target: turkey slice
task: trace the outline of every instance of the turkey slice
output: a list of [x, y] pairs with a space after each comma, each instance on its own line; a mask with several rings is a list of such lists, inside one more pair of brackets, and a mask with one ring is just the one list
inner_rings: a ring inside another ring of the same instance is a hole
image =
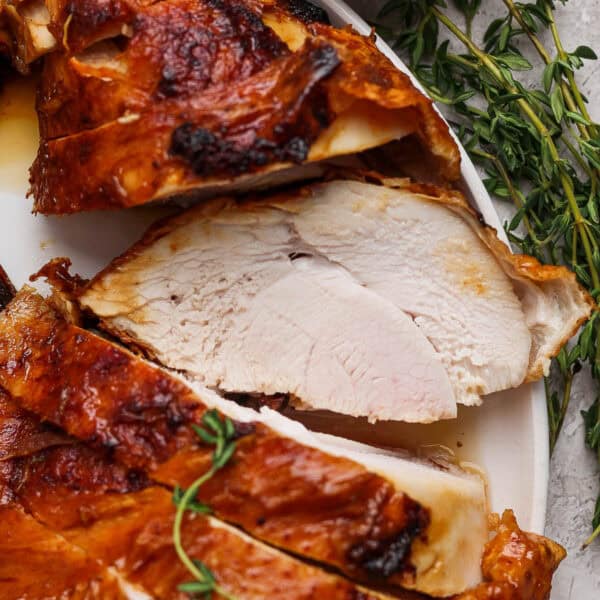
[[410, 317], [391, 302], [363, 286], [348, 271], [306, 246], [286, 214], [278, 210], [253, 212], [228, 210], [208, 216], [198, 208], [170, 222], [147, 248], [134, 250], [132, 263], [122, 262], [115, 272], [98, 281], [82, 296], [82, 304], [102, 316], [109, 325], [138, 341], [165, 365], [184, 371], [208, 386], [229, 392], [289, 393], [305, 407], [334, 410], [347, 415], [381, 419], [427, 422], [456, 416], [456, 405], [449, 380], [439, 355]]
[[61, 47], [44, 58], [37, 105], [41, 136], [39, 152], [31, 170], [31, 189], [37, 213], [55, 214], [138, 205], [185, 194], [200, 198], [317, 177], [324, 171], [323, 162], [349, 156], [408, 137], [418, 139], [443, 180], [456, 180], [460, 174], [460, 155], [446, 125], [428, 100], [378, 49], [373, 38], [362, 36], [348, 28], [341, 30], [324, 23], [325, 13], [296, 0], [225, 0], [217, 2], [210, 0], [119, 0], [109, 11], [94, 3], [86, 9], [75, 2], [59, 10], [49, 8], [51, 31], [61, 31]]
[[[234, 459], [202, 488], [202, 500], [209, 504], [216, 518], [241, 527], [250, 535], [282, 550], [328, 565], [359, 581], [396, 584], [436, 596], [449, 596], [481, 582], [480, 562], [488, 534], [486, 493], [482, 475], [461, 469], [450, 461], [419, 460], [406, 455], [395, 455], [333, 437], [311, 433], [301, 425], [272, 411], [257, 412], [243, 408], [146, 361], [110, 341], [65, 321], [38, 295], [25, 287], [0, 315], [0, 383], [22, 408], [84, 442], [86, 448], [109, 454], [112, 474], [121, 465], [166, 486], [185, 488], [206, 471], [213, 449], [199, 442], [190, 425], [199, 424], [213, 407], [233, 420], [237, 439]], [[139, 485], [145, 479], [122, 477], [113, 485], [105, 476], [102, 484], [118, 490], [120, 484]], [[33, 481], [31, 502], [39, 500], [41, 485]], [[63, 502], [43, 502], [51, 512]], [[67, 463], [82, 465], [81, 459]]]
[[409, 314], [440, 354], [451, 379], [457, 401], [466, 404], [478, 404], [482, 395], [514, 387], [547, 374], [550, 360], [590, 314], [593, 302], [576, 280], [574, 274], [562, 267], [542, 266], [533, 257], [511, 254], [492, 229], [483, 225], [478, 217], [459, 194], [415, 186], [400, 189], [349, 181], [311, 187], [308, 194], [287, 195], [270, 203], [273, 208], [291, 215], [300, 238], [333, 261], [342, 265], [363, 285]]
[[135, 342], [168, 366], [188, 372], [210, 386], [232, 391], [296, 394], [305, 406], [386, 419], [425, 421], [451, 416], [451, 402], [478, 404], [482, 395], [513, 387], [544, 375], [550, 360], [589, 314], [593, 303], [566, 268], [542, 266], [532, 257], [511, 255], [492, 230], [483, 226], [461, 196], [429, 188], [396, 188], [353, 181], [331, 181], [244, 204], [222, 201], [193, 209], [151, 230], [144, 239], [97, 277], [81, 295], [81, 305], [98, 315], [109, 329]]

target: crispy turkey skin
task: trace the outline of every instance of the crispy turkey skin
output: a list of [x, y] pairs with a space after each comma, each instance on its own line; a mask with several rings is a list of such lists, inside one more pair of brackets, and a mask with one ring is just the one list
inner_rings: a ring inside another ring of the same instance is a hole
[[324, 12], [302, 1], [216, 0], [86, 0], [82, 2], [35, 0], [7, 4], [19, 64], [25, 66], [42, 55], [43, 68], [37, 103], [41, 135], [40, 150], [31, 171], [31, 190], [35, 211], [50, 214], [133, 206], [184, 194], [202, 199], [223, 190], [238, 191], [318, 176], [324, 169], [322, 162], [377, 147], [410, 135], [420, 140], [444, 180], [456, 180], [459, 175], [459, 152], [445, 125], [428, 100], [378, 50], [373, 39], [327, 25]]
[[[203, 489], [203, 499], [212, 506], [216, 517], [239, 525], [253, 536], [300, 555], [332, 565], [356, 579], [395, 583], [442, 597], [465, 589], [480, 581], [480, 558], [487, 535], [485, 486], [480, 478], [450, 467], [377, 454], [312, 433], [272, 411], [258, 413], [222, 399], [207, 390], [194, 390], [188, 384], [100, 337], [62, 320], [37, 294], [25, 289], [7, 306], [0, 319], [0, 384], [25, 408], [90, 445], [110, 449], [116, 461], [130, 469], [144, 470], [153, 479], [168, 485], [186, 486], [210, 465], [210, 448], [199, 446], [189, 424], [198, 422], [209, 407], [215, 407], [234, 418], [239, 437], [235, 460], [227, 471], [219, 472]], [[461, 546], [461, 556], [456, 555], [457, 544]]]
[[[48, 600], [52, 598], [105, 599], [138, 597], [140, 592], [144, 598], [182, 599], [188, 596], [176, 588], [190, 577], [175, 555], [172, 536], [174, 508], [170, 492], [148, 479], [142, 471], [118, 465], [107, 448], [98, 449], [72, 441], [66, 445], [33, 450], [28, 454], [0, 461], [0, 516], [10, 535], [0, 542], [0, 589], [3, 599]], [[365, 589], [338, 576], [323, 571], [266, 546], [215, 518], [189, 514], [183, 522], [183, 544], [190, 556], [199, 558], [209, 567], [221, 585], [239, 598], [296, 598], [309, 600], [315, 596], [344, 600], [363, 598], [367, 600], [383, 600], [389, 596]], [[0, 411], [20, 411], [18, 418], [25, 418], [25, 411], [6, 395], [0, 397]], [[28, 421], [35, 422], [35, 416], [29, 414]], [[38, 419], [37, 425], [42, 432], [43, 426]]]

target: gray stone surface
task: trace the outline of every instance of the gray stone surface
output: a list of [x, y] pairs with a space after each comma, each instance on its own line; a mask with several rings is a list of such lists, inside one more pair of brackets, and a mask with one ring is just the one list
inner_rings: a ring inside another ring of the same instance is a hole
[[[585, 551], [580, 551], [580, 546], [590, 533], [590, 522], [596, 496], [600, 488], [600, 470], [594, 456], [584, 446], [584, 432], [580, 412], [591, 404], [597, 392], [588, 374], [582, 373], [578, 378], [564, 428], [551, 462], [551, 475], [549, 492], [546, 533], [564, 545], [570, 553], [556, 576], [552, 600], [600, 600], [600, 540]], [[570, 0], [564, 7], [558, 3], [557, 20], [567, 51], [581, 44], [591, 45], [600, 55], [600, 0]], [[590, 62], [577, 76], [583, 91], [590, 100], [590, 111], [596, 120], [600, 122], [600, 61]], [[484, 0], [481, 19], [474, 26], [474, 37], [481, 35], [481, 27], [504, 7], [500, 0]], [[383, 3], [379, 0], [350, 0], [350, 4], [363, 15], [372, 15]], [[506, 219], [512, 210], [506, 204], [496, 203], [500, 215]], [[524, 74], [523, 82], [538, 81], [539, 73], [529, 72]], [[551, 48], [551, 39], [546, 46]]]

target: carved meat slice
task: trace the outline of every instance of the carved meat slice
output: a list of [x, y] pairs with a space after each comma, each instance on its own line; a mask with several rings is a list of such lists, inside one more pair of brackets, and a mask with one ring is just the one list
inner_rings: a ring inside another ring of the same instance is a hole
[[369, 290], [349, 272], [305, 243], [283, 211], [248, 212], [224, 211], [205, 218], [201, 211], [190, 212], [155, 231], [115, 268], [93, 283], [81, 298], [83, 306], [97, 313], [110, 328], [131, 337], [164, 364], [185, 371], [209, 386], [229, 392], [290, 393], [304, 406], [372, 419], [429, 422], [457, 415], [450, 381], [438, 353], [410, 317], [386, 299]]
[[[47, 214], [136, 205], [183, 193], [202, 198], [223, 190], [244, 190], [322, 174], [324, 161], [357, 153], [411, 135], [421, 140], [443, 178], [451, 181], [459, 176], [459, 152], [446, 126], [430, 103], [377, 49], [374, 40], [322, 23], [323, 13], [317, 9], [296, 10], [304, 4], [298, 1], [166, 0], [158, 3], [119, 1], [104, 9], [88, 1], [79, 6], [49, 10], [53, 32], [63, 20], [62, 48], [45, 59], [38, 105], [42, 142], [30, 175], [36, 210]], [[86, 22], [97, 35], [81, 36]]]
[[[346, 414], [366, 414], [371, 418], [427, 421], [450, 416], [449, 402], [478, 404], [481, 396], [539, 378], [547, 371], [550, 360], [590, 314], [593, 302], [567, 269], [541, 265], [532, 257], [511, 255], [492, 229], [486, 228], [458, 194], [411, 186], [402, 189], [342, 180], [316, 185], [242, 204], [224, 200], [193, 209], [151, 229], [144, 238], [93, 280], [81, 296], [81, 304], [101, 318], [107, 329], [132, 341], [166, 365], [202, 379], [205, 384], [233, 392], [293, 393], [308, 408], [325, 408]], [[384, 323], [394, 309], [406, 317], [403, 333]], [[327, 363], [339, 357], [339, 371]], [[450, 387], [434, 361], [441, 362]], [[383, 348], [390, 348], [387, 360], [380, 358]], [[428, 354], [420, 338], [432, 344]], [[368, 298], [373, 311], [362, 308]]]
[[[191, 577], [175, 554], [172, 532], [175, 509], [170, 492], [151, 483], [142, 471], [115, 464], [109, 450], [91, 448], [78, 442], [35, 452], [0, 463], [0, 518], [12, 528], [5, 544], [0, 543], [0, 572], [0, 592], [6, 591], [2, 599], [99, 598], [187, 598], [177, 587]], [[365, 589], [340, 577], [323, 571], [266, 546], [217, 519], [189, 513], [183, 520], [181, 542], [189, 555], [205, 563], [222, 586], [239, 598], [293, 598], [310, 600], [316, 596], [342, 600], [358, 597], [368, 600], [384, 600], [387, 595]], [[0, 405], [14, 406], [14, 402], [6, 395], [0, 398]], [[46, 567], [39, 565], [44, 546], [48, 550]], [[125, 591], [121, 596], [115, 575]], [[53, 560], [60, 561], [61, 568], [54, 568]], [[37, 524], [22, 509], [37, 519]], [[27, 544], [32, 554], [24, 552]]]
[[[152, 486], [136, 492], [141, 482], [138, 476], [131, 482], [123, 478], [123, 469], [111, 463], [102, 455], [82, 445], [50, 450], [17, 462], [11, 483], [17, 491], [17, 499], [43, 524], [60, 535], [67, 544], [115, 570], [129, 588], [156, 599], [182, 599], [187, 596], [178, 590], [178, 585], [193, 579], [178, 559], [174, 549], [172, 533], [175, 510], [170, 493], [163, 488]], [[322, 597], [345, 600], [349, 597], [362, 597], [366, 600], [385, 599], [389, 596], [371, 591], [261, 544], [238, 530], [214, 518], [189, 513], [184, 519], [182, 543], [188, 555], [201, 561], [210, 569], [220, 585], [235, 597], [252, 599], [273, 598], [311, 599], [317, 593]], [[39, 579], [35, 571], [28, 575], [33, 583]], [[32, 564], [23, 558], [23, 567]]]
[[480, 581], [480, 559], [487, 536], [487, 511], [483, 481], [456, 468], [385, 455], [312, 433], [276, 413], [246, 411], [206, 391], [199, 394], [186, 383], [100, 337], [61, 320], [36, 294], [24, 289], [7, 308], [0, 319], [0, 382], [25, 408], [65, 429], [70, 434], [97, 447], [111, 447], [116, 460], [130, 468], [147, 469], [151, 477], [166, 484], [185, 486], [210, 466], [211, 448], [200, 445], [188, 425], [199, 422], [209, 407], [216, 405], [237, 422], [238, 443], [234, 461], [202, 488], [201, 499], [212, 506], [216, 517], [242, 526], [250, 535], [300, 555], [334, 566], [356, 579], [393, 583], [442, 597], [464, 590]]

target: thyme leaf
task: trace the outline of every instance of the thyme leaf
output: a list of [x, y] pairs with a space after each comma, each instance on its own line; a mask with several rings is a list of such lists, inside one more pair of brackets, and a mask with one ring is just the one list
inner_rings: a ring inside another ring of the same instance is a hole
[[237, 443], [233, 440], [235, 431], [232, 421], [227, 417], [221, 418], [216, 410], [210, 410], [203, 415], [202, 421], [203, 427], [192, 425], [193, 429], [200, 441], [214, 447], [210, 469], [197, 479], [185, 490], [176, 485], [173, 493], [172, 500], [176, 507], [176, 512], [173, 527], [173, 541], [176, 552], [180, 560], [196, 580], [179, 584], [178, 589], [196, 598], [198, 594], [210, 599], [214, 593], [227, 600], [235, 600], [234, 596], [225, 591], [217, 582], [209, 568], [202, 562], [189, 556], [182, 545], [182, 525], [184, 516], [187, 511], [202, 514], [211, 514], [212, 510], [208, 505], [198, 500], [197, 495], [200, 487], [214, 476], [217, 471], [225, 467], [234, 454]]
[[[484, 182], [489, 192], [499, 199], [514, 203], [515, 215], [505, 227], [509, 240], [518, 250], [534, 256], [544, 263], [568, 266], [596, 300], [600, 299], [600, 126], [590, 117], [586, 99], [578, 85], [576, 74], [586, 60], [597, 60], [597, 52], [583, 44], [570, 51], [564, 46], [555, 18], [558, 3], [551, 0], [502, 0], [504, 8], [500, 16], [489, 23], [481, 40], [472, 38], [471, 23], [479, 16], [481, 3], [473, 0], [452, 0], [464, 18], [464, 27], [451, 18], [445, 0], [389, 0], [378, 17], [381, 32], [406, 59], [412, 70], [433, 98], [444, 106], [447, 116], [469, 154], [485, 173]], [[573, 345], [562, 350], [553, 363], [553, 377], [545, 381], [550, 432], [550, 448], [554, 450], [569, 406], [574, 379], [584, 364], [589, 366], [596, 383], [600, 383], [600, 318], [596, 312], [583, 328]], [[597, 401], [584, 415], [587, 445], [600, 457], [600, 410]], [[532, 88], [521, 82], [522, 71], [533, 67], [541, 73], [539, 83]], [[587, 543], [600, 535], [600, 497], [593, 520], [594, 533]], [[524, 56], [522, 48], [533, 49], [534, 62]], [[551, 40], [548, 48], [541, 39]]]

